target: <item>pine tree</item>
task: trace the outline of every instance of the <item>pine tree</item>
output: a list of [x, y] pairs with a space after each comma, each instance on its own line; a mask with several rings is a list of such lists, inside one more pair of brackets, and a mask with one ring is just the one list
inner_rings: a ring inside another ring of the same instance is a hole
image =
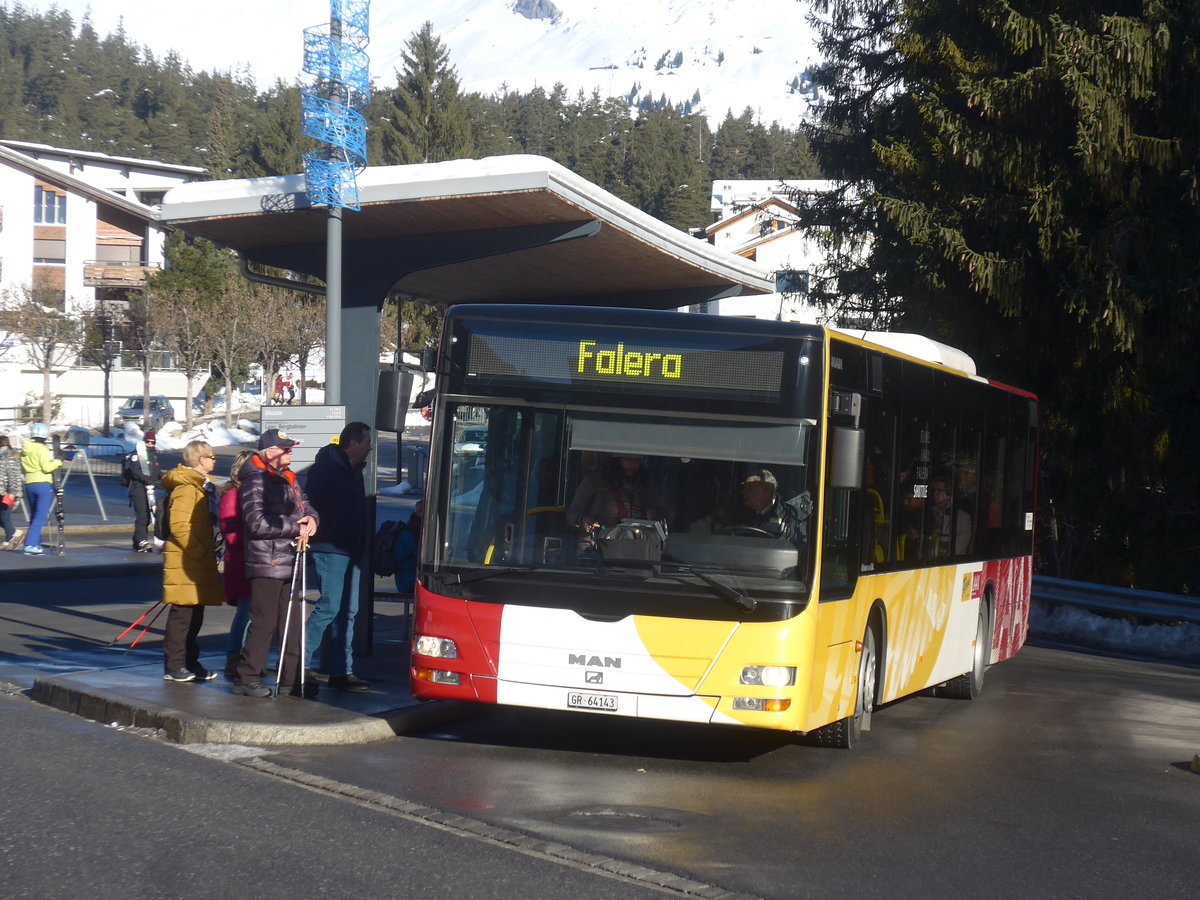
[[391, 94], [393, 109], [386, 125], [381, 125], [380, 147], [383, 158], [375, 164], [401, 164], [434, 162], [465, 157], [470, 153], [470, 131], [462, 100], [456, 71], [449, 61], [449, 53], [438, 37], [433, 34], [431, 22], [427, 22], [409, 40], [402, 55], [403, 68], [397, 71], [397, 87]]
[[832, 15], [823, 43], [828, 63], [817, 75], [831, 99], [812, 137], [826, 170], [856, 189], [856, 201], [812, 211], [809, 224], [824, 224], [831, 241], [864, 250], [840, 264], [839, 281], [862, 292], [863, 305], [940, 334], [974, 352], [986, 373], [1036, 389], [1043, 401], [1044, 490], [1065, 513], [1063, 535], [1078, 534], [1073, 562], [1060, 544], [1058, 560], [1086, 577], [1183, 589], [1195, 575], [1200, 530], [1196, 512], [1200, 481], [1186, 448], [1200, 438], [1196, 425], [1176, 413], [1200, 388], [1194, 366], [1182, 364], [1199, 323], [1200, 261], [1194, 251], [1200, 230], [1198, 95], [1200, 8], [1182, 0], [1101, 9], [1083, 0], [1035, 0], [1023, 4], [825, 0], [817, 6]]

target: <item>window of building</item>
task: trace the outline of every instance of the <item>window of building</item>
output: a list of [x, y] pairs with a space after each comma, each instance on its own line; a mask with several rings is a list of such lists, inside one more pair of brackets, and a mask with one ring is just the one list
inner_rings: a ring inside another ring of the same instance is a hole
[[65, 254], [66, 240], [34, 239], [34, 262], [40, 264], [65, 264]]
[[60, 194], [37, 185], [35, 189], [34, 210], [34, 222], [41, 224], [66, 224], [66, 194]]

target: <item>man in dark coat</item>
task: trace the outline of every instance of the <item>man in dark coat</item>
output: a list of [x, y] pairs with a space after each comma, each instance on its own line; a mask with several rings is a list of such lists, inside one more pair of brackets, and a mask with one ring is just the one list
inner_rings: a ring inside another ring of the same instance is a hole
[[158, 489], [161, 479], [161, 471], [156, 452], [156, 433], [148, 430], [127, 459], [130, 498], [134, 513], [133, 551], [138, 552], [150, 552], [155, 549], [151, 537]]
[[372, 446], [370, 427], [364, 422], [351, 422], [344, 427], [337, 441], [322, 447], [307, 474], [307, 493], [320, 516], [320, 525], [311, 546], [321, 596], [308, 622], [306, 640], [308, 658], [305, 665], [311, 670], [315, 653], [325, 633], [329, 631], [329, 686], [338, 690], [362, 692], [368, 690], [369, 682], [353, 674], [352, 653], [354, 622], [358, 610], [363, 564], [368, 538], [367, 505], [362, 473]]
[[[300, 631], [304, 626], [303, 603], [292, 603], [290, 594], [297, 541], [307, 542], [316, 532], [320, 518], [289, 469], [293, 447], [298, 443], [279, 429], [268, 429], [259, 439], [258, 452], [243, 465], [238, 497], [243, 522], [244, 569], [251, 586], [251, 623], [238, 667], [233, 693], [253, 697], [267, 697], [272, 692], [260, 682], [274, 633], [287, 633], [287, 646], [280, 647], [279, 684], [300, 694]], [[316, 696], [316, 683], [304, 684], [304, 696]]]

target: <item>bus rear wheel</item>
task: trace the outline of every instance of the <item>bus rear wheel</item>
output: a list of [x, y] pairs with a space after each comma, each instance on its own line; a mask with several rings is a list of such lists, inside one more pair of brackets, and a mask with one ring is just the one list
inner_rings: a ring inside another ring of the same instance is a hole
[[947, 681], [939, 692], [943, 696], [953, 699], [972, 700], [978, 697], [982, 691], [985, 673], [989, 661], [991, 644], [990, 635], [990, 620], [988, 604], [980, 603], [972, 661], [972, 669], [968, 672]]
[[864, 730], [870, 730], [871, 715], [875, 707], [878, 668], [876, 656], [876, 643], [873, 630], [868, 628], [863, 637], [858, 672], [854, 714], [816, 730], [815, 735], [818, 745], [851, 749], [858, 743]]

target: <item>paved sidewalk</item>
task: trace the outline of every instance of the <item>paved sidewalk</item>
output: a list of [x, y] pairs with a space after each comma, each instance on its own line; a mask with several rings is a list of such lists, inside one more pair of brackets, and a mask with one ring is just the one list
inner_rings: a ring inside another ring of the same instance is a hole
[[[378, 594], [393, 590], [389, 579], [376, 579], [372, 654], [356, 661], [356, 672], [372, 682], [368, 693], [337, 692], [323, 684], [315, 701], [287, 697], [262, 699], [234, 696], [224, 677], [207, 683], [174, 684], [162, 681], [161, 639], [164, 614], [130, 653], [125, 653], [141, 626], [114, 646], [116, 636], [156, 601], [159, 593], [152, 578], [163, 562], [160, 553], [138, 554], [131, 551], [132, 521], [83, 521], [80, 515], [66, 528], [64, 556], [25, 557], [19, 552], [0, 552], [0, 689], [29, 692], [35, 700], [107, 724], [153, 728], [172, 741], [272, 745], [364, 743], [419, 729], [462, 713], [458, 703], [424, 703], [411, 697], [408, 688], [408, 651], [409, 605]], [[208, 668], [221, 671], [232, 607], [210, 607], [201, 636], [202, 660]], [[82, 580], [74, 595], [61, 594], [63, 580]], [[311, 589], [306, 597], [311, 605], [318, 593]]]

